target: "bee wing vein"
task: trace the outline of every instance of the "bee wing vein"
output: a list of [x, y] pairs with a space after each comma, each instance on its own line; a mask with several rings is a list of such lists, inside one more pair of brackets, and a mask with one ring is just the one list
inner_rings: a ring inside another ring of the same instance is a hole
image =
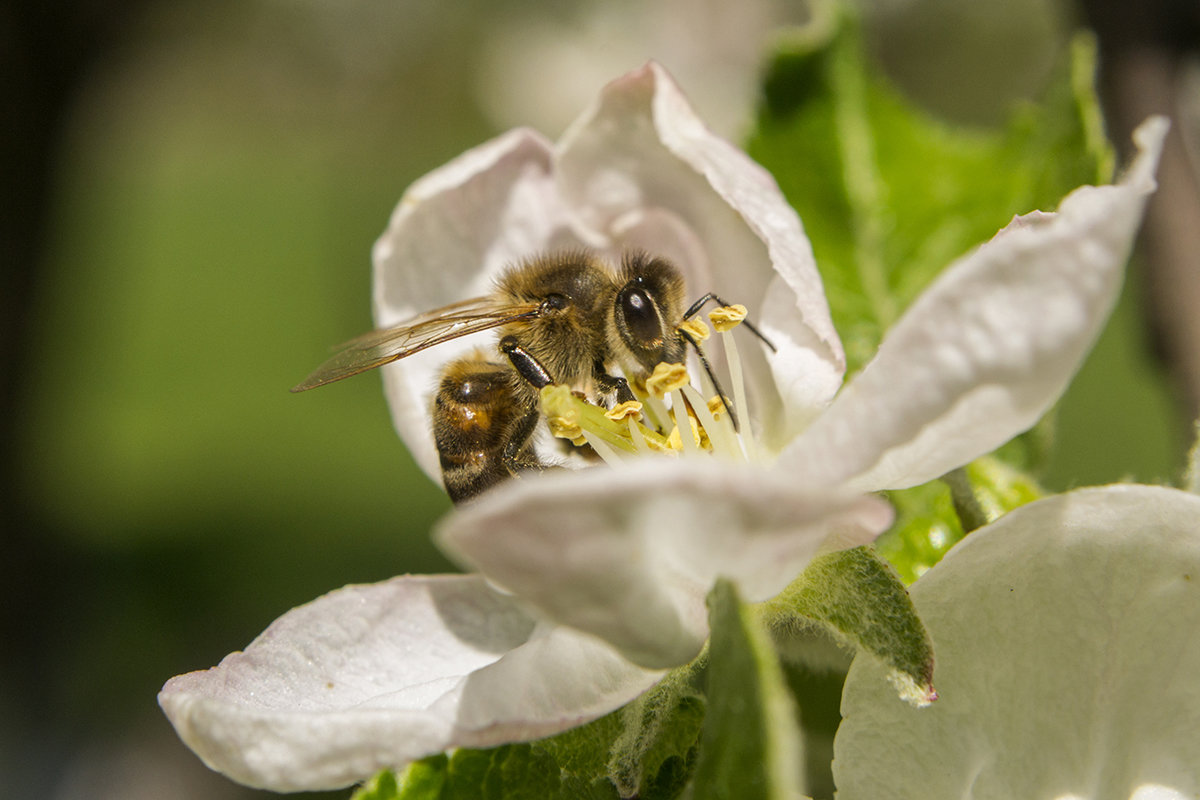
[[338, 351], [291, 391], [298, 392], [343, 379], [406, 357], [445, 342], [493, 328], [528, 317], [537, 312], [539, 304], [531, 303], [498, 305], [487, 298], [475, 298], [420, 315], [398, 326], [368, 332], [343, 344]]

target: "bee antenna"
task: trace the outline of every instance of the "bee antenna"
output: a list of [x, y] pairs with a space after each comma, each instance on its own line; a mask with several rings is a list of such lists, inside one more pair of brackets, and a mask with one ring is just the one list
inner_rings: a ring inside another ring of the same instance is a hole
[[679, 335], [693, 348], [696, 353], [704, 371], [712, 383], [723, 406], [729, 415], [735, 432], [740, 432], [739, 422], [734, 410], [731, 406], [721, 385], [708, 359], [694, 336], [685, 330], [678, 330]]
[[[707, 302], [713, 301], [723, 306], [731, 305], [714, 293], [710, 292], [700, 298], [692, 304], [683, 316], [684, 321], [696, 315]], [[772, 352], [776, 352], [777, 349], [768, 337], [767, 337], [748, 319], [744, 319], [741, 323], [766, 345]]]

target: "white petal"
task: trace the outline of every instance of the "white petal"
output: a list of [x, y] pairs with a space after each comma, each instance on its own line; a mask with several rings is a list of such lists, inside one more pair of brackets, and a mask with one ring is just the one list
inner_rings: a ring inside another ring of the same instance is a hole
[[993, 449], [1033, 425], [1058, 398], [1097, 337], [1119, 293], [1125, 263], [1148, 195], [1154, 190], [1154, 174], [1166, 129], [1166, 120], [1155, 117], [1134, 134], [1141, 153], [1120, 185], [1080, 188], [1064, 199], [1057, 213], [1032, 215], [1016, 220], [986, 244], [951, 266], [911, 307], [887, 335], [876, 357], [813, 425], [785, 453], [780, 464], [804, 482], [843, 482], [861, 489], [902, 488], [929, 481]]
[[444, 520], [437, 535], [449, 553], [556, 622], [602, 637], [634, 662], [650, 668], [672, 667], [694, 658], [707, 636], [705, 596], [719, 575], [736, 581], [747, 600], [760, 601], [776, 595], [821, 549], [852, 546], [873, 540], [891, 521], [891, 509], [876, 498], [806, 493], [768, 473], [701, 462], [674, 462], [649, 457], [618, 471], [598, 468], [575, 474], [545, 474], [482, 497]]
[[856, 658], [845, 686], [842, 708], [845, 718], [836, 738], [834, 769], [840, 799], [1069, 798], [1194, 797], [1200, 794], [1200, 554], [1200, 497], [1160, 487], [1117, 486], [1073, 492], [1027, 505], [971, 535], [911, 588], [914, 601], [935, 642], [938, 660], [935, 679], [941, 698], [927, 709], [915, 710], [898, 701], [884, 677], [884, 669], [865, 656]]
[[[467, 152], [410, 185], [394, 212], [388, 228], [374, 246], [374, 311], [377, 327], [394, 326], [414, 316], [467, 298], [487, 295], [502, 268], [551, 248], [579, 244], [569, 233], [563, 205], [553, 182], [549, 144], [535, 132], [522, 129], [509, 132]], [[419, 464], [436, 481], [442, 480], [429, 421], [430, 402], [442, 365], [476, 346], [490, 346], [495, 336], [483, 334], [438, 346], [383, 368], [385, 387], [395, 426]]]
[[[658, 676], [625, 664], [590, 641], [579, 644], [567, 633], [566, 653], [545, 653], [545, 643], [561, 636], [535, 634], [535, 622], [512, 601], [473, 576], [400, 577], [380, 584], [346, 587], [286, 613], [244, 650], [226, 657], [218, 667], [170, 679], [158, 699], [182, 739], [211, 767], [246, 785], [282, 791], [336, 788], [367, 778], [375, 772], [457, 746], [535, 738], [587, 721], [624, 704], [654, 683]], [[598, 668], [583, 658], [599, 659]]]
[[[708, 130], [695, 115], [677, 86], [659, 65], [651, 63], [607, 85], [593, 107], [584, 113], [560, 140], [557, 161], [562, 193], [583, 226], [617, 242], [655, 249], [645, 238], [624, 239], [628, 216], [668, 213], [689, 229], [702, 245], [703, 259], [683, 257], [680, 266], [695, 297], [714, 290], [731, 302], [744, 303], [781, 351], [769, 365], [759, 347], [747, 357], [748, 375], [760, 405], [754, 416], [766, 422], [766, 437], [773, 443], [784, 439], [825, 405], [839, 387], [845, 358], [833, 327], [810, 246], [797, 216], [787, 203], [773, 178], [741, 151]], [[777, 385], [771, 369], [782, 373]]]
[[460, 730], [455, 742], [457, 746], [486, 747], [514, 741], [524, 741], [557, 733], [597, 718], [624, 705], [658, 682], [664, 671], [639, 668], [617, 654], [609, 645], [587, 634], [561, 627], [543, 626], [526, 644], [508, 653], [493, 664], [471, 674], [462, 689], [457, 723]]

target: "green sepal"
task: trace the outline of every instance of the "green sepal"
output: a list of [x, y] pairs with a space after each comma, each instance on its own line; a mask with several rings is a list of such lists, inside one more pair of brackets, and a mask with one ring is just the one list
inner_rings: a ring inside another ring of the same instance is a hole
[[516, 800], [523, 797], [544, 800], [617, 800], [622, 797], [637, 797], [641, 800], [666, 800], [679, 796], [691, 776], [706, 704], [696, 684], [704, 662], [700, 659], [667, 675], [660, 684], [624, 708], [585, 725], [542, 740], [481, 750], [459, 749], [452, 754], [429, 757], [410, 765], [400, 778], [398, 790], [393, 794], [355, 796], [354, 800], [469, 800]]
[[657, 686], [619, 711], [621, 731], [613, 743], [607, 769], [609, 776], [623, 797], [637, 797], [641, 800], [656, 800], [677, 797], [686, 785], [694, 769], [701, 728], [706, 713], [706, 700], [698, 684], [707, 663], [706, 651], [690, 664], [669, 673]]
[[798, 579], [773, 600], [763, 606], [773, 627], [784, 629], [816, 621], [840, 641], [872, 654], [888, 667], [890, 680], [904, 700], [918, 706], [927, 704], [937, 698], [932, 685], [934, 658], [932, 642], [912, 603], [905, 586], [890, 565], [869, 547], [864, 546], [828, 554], [815, 559]]
[[710, 638], [707, 689], [708, 705], [693, 785], [694, 800], [737, 798], [741, 800], [781, 800], [799, 797], [804, 778], [804, 757], [794, 704], [768, 632], [756, 610], [742, 603], [732, 583], [721, 579], [709, 595]]
[[[535, 743], [506, 745], [484, 750], [459, 749], [450, 755], [433, 756], [410, 765], [401, 777], [396, 800], [516, 800], [526, 798], [544, 798], [548, 800], [617, 800], [619, 794], [607, 779], [592, 775], [581, 775], [570, 771], [544, 748]], [[386, 800], [382, 797], [370, 800]]]

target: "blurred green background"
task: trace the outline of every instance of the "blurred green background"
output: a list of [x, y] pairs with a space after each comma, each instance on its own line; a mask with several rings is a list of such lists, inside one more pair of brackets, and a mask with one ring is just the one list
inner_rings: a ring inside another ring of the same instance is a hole
[[[452, 569], [427, 539], [431, 524], [450, 507], [439, 488], [416, 469], [393, 431], [376, 375], [296, 396], [287, 392], [338, 342], [369, 328], [370, 247], [409, 182], [510, 125], [526, 122], [554, 137], [603, 82], [654, 55], [673, 70], [704, 116], [736, 140], [752, 105], [755, 69], [772, 26], [803, 18], [791, 3], [473, 3], [254, 1], [127, 5], [112, 25], [102, 4], [16, 12], [11, 43], [63, 11], [90, 48], [60, 96], [61, 117], [43, 127], [50, 154], [45, 229], [29, 259], [9, 266], [24, 277], [6, 303], [14, 349], [7, 455], [0, 674], [0, 796], [47, 798], [246, 798], [260, 796], [208, 771], [180, 744], [154, 702], [158, 687], [173, 674], [214, 665], [287, 609], [346, 583]], [[1034, 94], [1079, 12], [1049, 0], [966, 5], [931, 1], [869, 5], [868, 22], [878, 56], [906, 92], [932, 109], [971, 123], [995, 122], [1017, 99]], [[1102, 342], [1064, 402], [1048, 484], [1057, 488], [1129, 478], [1158, 482], [1176, 476], [1187, 440], [1159, 365], [1150, 357], [1136, 278]], [[75, 58], [71, 37], [24, 37], [47, 50], [29, 63], [52, 66]]]

